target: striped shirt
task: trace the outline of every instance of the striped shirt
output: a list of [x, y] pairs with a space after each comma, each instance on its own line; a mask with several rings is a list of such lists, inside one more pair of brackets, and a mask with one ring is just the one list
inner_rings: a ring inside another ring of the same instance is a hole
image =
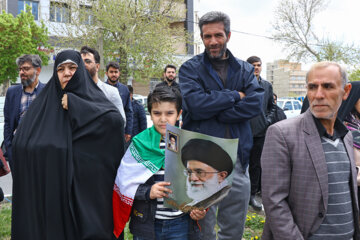
[[[169, 208], [165, 208], [164, 205], [164, 199], [162, 198], [157, 198], [157, 207], [155, 217], [157, 219], [173, 219], [182, 216], [184, 213], [181, 211], [176, 210]], [[158, 172], [154, 174], [155, 183], [162, 182], [164, 181], [164, 176], [165, 172], [163, 168], [161, 168]], [[166, 145], [165, 141], [162, 137], [160, 144], [160, 149], [165, 149]]]
[[32, 102], [36, 97], [37, 95], [37, 91], [39, 83], [38, 83], [35, 88], [33, 92], [31, 93], [25, 92], [23, 89], [22, 93], [20, 107], [20, 114], [18, 124], [20, 124], [20, 122], [24, 116], [29, 107]]
[[308, 240], [351, 240], [354, 234], [354, 221], [350, 184], [351, 175], [350, 162], [343, 141], [339, 138], [332, 140], [324, 136], [321, 139], [327, 165], [328, 173], [328, 202], [327, 211], [324, 219], [320, 226], [316, 231]]

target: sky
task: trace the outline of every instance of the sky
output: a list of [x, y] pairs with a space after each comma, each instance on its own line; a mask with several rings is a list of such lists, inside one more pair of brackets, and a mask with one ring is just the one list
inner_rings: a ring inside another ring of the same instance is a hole
[[[263, 70], [262, 75], [266, 78], [266, 63], [279, 59], [283, 59], [287, 57], [287, 53], [283, 50], [281, 45], [269, 39], [240, 33], [238, 32], [243, 32], [266, 36], [271, 36], [272, 30], [272, 22], [274, 22], [274, 12], [280, 0], [255, 0], [251, 1], [247, 0], [194, 0], [194, 9], [200, 17], [208, 11], [221, 11], [227, 13], [231, 20], [231, 28], [232, 32], [228, 47], [235, 56], [245, 61], [249, 56], [256, 55], [262, 59], [263, 65]], [[347, 43], [354, 43], [359, 47], [360, 35], [360, 0], [328, 0], [327, 7], [317, 15], [314, 22], [315, 27], [315, 31], [319, 37], [328, 35], [330, 39], [340, 41]], [[303, 64], [303, 70], [307, 70], [312, 63]]]

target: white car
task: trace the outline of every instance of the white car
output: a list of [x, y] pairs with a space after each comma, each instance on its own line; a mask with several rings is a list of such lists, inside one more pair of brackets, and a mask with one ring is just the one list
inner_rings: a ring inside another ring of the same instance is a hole
[[284, 110], [285, 116], [286, 114], [287, 119], [295, 117], [301, 114], [302, 103], [298, 100], [294, 99], [278, 99], [277, 101], [277, 105]]
[[133, 94], [133, 99], [134, 99], [138, 101], [145, 107], [147, 104], [147, 97], [142, 95], [137, 94]]

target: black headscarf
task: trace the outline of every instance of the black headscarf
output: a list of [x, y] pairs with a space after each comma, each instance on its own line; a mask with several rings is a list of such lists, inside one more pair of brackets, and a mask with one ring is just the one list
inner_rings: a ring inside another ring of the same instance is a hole
[[[39, 95], [32, 103], [18, 128], [13, 141], [13, 200], [12, 223], [12, 239], [19, 239], [40, 240], [44, 239], [61, 240], [100, 239], [112, 239], [112, 192], [115, 175], [124, 151], [124, 142], [123, 121], [121, 115], [113, 104], [109, 102], [105, 96], [92, 80], [78, 52], [71, 50], [67, 50], [58, 54], [55, 61], [53, 76]], [[62, 91], [57, 74], [57, 66], [66, 60], [71, 60], [78, 65], [76, 72]], [[61, 98], [66, 91], [68, 98], [68, 112], [62, 108]]]
[[352, 87], [350, 93], [348, 97], [345, 101], [343, 101], [338, 113], [337, 117], [341, 120], [343, 121], [349, 114], [353, 109], [360, 97], [360, 82], [358, 81], [354, 81], [356, 82], [351, 82]]
[[[348, 114], [353, 110], [354, 106], [360, 97], [360, 82], [358, 81], [354, 81], [356, 82], [350, 82], [352, 86], [349, 96], [347, 99], [348, 100], [343, 101], [339, 109], [337, 116], [342, 122]], [[304, 99], [301, 111], [301, 113], [304, 113], [309, 107], [309, 102], [307, 97]]]

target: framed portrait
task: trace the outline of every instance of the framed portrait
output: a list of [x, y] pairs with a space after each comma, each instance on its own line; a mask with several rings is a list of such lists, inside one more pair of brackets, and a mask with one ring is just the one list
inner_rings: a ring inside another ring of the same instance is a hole
[[223, 139], [177, 128], [167, 124], [165, 159], [165, 181], [172, 183], [169, 187], [172, 191], [168, 198], [163, 199], [165, 207], [169, 207], [180, 210], [187, 213], [193, 209], [205, 209], [222, 200], [228, 193], [231, 187], [237, 156], [238, 139]]

